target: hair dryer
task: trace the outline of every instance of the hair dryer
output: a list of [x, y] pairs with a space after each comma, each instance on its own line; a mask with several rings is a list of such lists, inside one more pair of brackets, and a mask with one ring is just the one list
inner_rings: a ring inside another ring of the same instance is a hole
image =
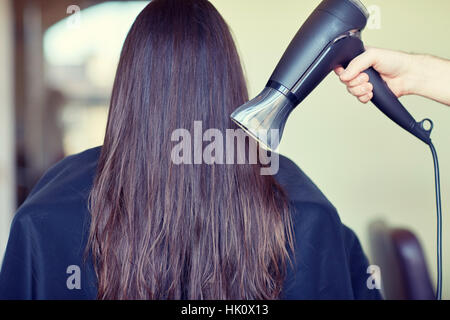
[[[312, 13], [294, 37], [282, 57], [263, 91], [253, 99], [235, 110], [230, 118], [251, 136], [270, 149], [276, 149], [281, 138], [286, 120], [294, 108], [307, 97], [310, 92], [338, 65], [346, 67], [353, 58], [364, 52], [364, 46], [360, 36], [360, 31], [364, 29], [369, 15], [367, 10], [359, 0], [323, 0]], [[417, 123], [407, 110], [405, 109], [380, 76], [372, 67], [365, 71], [368, 75], [373, 86], [373, 97], [371, 101], [387, 116], [403, 128], [427, 144], [431, 143], [430, 136], [432, 125], [428, 130], [424, 128], [424, 121]], [[278, 130], [275, 139], [271, 133], [271, 129]]]

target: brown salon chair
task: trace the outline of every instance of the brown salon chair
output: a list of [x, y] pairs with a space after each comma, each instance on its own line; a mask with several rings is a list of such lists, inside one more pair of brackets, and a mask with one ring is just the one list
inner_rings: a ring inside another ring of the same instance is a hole
[[380, 267], [381, 275], [381, 286], [384, 298], [388, 300], [434, 300], [435, 296], [423, 252], [420, 244], [417, 238], [411, 231], [403, 229], [389, 228], [383, 221], [376, 221], [369, 226], [370, 243], [372, 252], [372, 263]]

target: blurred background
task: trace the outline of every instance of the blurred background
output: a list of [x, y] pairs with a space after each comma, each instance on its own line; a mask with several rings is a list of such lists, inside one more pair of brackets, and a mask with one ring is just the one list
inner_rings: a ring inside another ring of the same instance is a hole
[[[39, 178], [49, 167], [64, 157], [102, 144], [111, 90], [122, 43], [134, 19], [149, 1], [51, 0], [0, 0], [0, 258], [4, 252], [13, 215]], [[422, 245], [434, 285], [436, 274], [436, 223], [433, 166], [431, 154], [427, 146], [395, 125], [370, 104], [364, 105], [349, 95], [336, 76], [331, 75], [291, 114], [279, 151], [293, 160], [306, 172], [336, 207], [343, 222], [357, 233], [368, 256], [372, 256], [368, 227], [371, 223], [380, 219], [392, 226], [406, 228], [414, 232]], [[288, 44], [303, 22], [320, 1], [316, 0], [211, 0], [231, 27], [244, 65], [251, 98], [260, 92]], [[372, 14], [363, 36], [365, 44], [410, 52], [431, 54], [450, 59], [449, 27], [450, 0], [401, 0], [362, 0]], [[432, 138], [439, 154], [444, 220], [444, 298], [450, 298], [450, 223], [446, 216], [450, 211], [450, 108], [420, 97], [410, 96], [400, 99], [416, 119], [431, 118], [435, 126]]]

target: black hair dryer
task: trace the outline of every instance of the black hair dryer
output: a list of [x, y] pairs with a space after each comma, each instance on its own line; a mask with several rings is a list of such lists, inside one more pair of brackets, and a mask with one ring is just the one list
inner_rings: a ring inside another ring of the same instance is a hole
[[[333, 69], [339, 65], [346, 67], [350, 61], [365, 50], [359, 34], [366, 24], [369, 14], [367, 10], [359, 0], [323, 0], [312, 13], [297, 33], [289, 45], [269, 80], [264, 90], [252, 100], [235, 110], [230, 118], [249, 134], [269, 149], [276, 149], [281, 138], [286, 120], [292, 111]], [[427, 144], [431, 144], [430, 135], [432, 128], [432, 122], [427, 119], [417, 123], [407, 110], [403, 106], [374, 69], [370, 68], [364, 72], [368, 74], [373, 87], [373, 97], [371, 101], [387, 116], [400, 126]], [[276, 138], [270, 133], [271, 129], [278, 130]], [[424, 121], [430, 122], [430, 128], [425, 129]]]

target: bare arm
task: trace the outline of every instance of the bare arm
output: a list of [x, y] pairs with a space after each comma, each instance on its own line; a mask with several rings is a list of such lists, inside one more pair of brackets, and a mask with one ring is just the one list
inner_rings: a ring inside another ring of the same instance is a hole
[[411, 85], [411, 89], [412, 93], [426, 97], [450, 106], [450, 60], [447, 60], [432, 56], [426, 55], [424, 56], [417, 56], [416, 74], [417, 74], [415, 81]]
[[366, 103], [373, 97], [372, 88], [369, 77], [363, 71], [372, 66], [380, 75], [397, 97], [413, 94], [426, 97], [450, 106], [450, 60], [443, 59], [429, 55], [425, 55], [409, 54], [402, 52], [376, 48], [368, 48], [366, 52], [352, 60], [345, 70], [341, 67], [336, 68], [335, 71], [339, 76], [341, 81], [346, 85], [349, 92], [358, 98], [361, 102]]

